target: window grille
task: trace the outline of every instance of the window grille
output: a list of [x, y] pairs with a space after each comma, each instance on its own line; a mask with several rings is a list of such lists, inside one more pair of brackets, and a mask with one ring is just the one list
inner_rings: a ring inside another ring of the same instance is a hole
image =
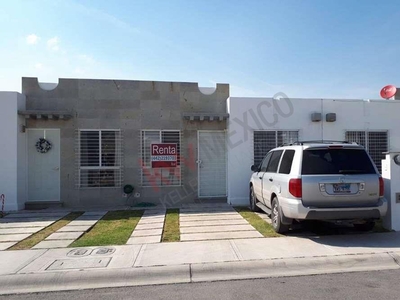
[[121, 187], [123, 179], [122, 164], [123, 155], [122, 152], [122, 135], [120, 130], [79, 130], [78, 134], [76, 151], [77, 155], [78, 173], [78, 181], [77, 186], [81, 188], [108, 187]]
[[387, 131], [346, 131], [346, 140], [350, 142], [356, 142], [365, 147], [368, 152], [376, 165], [380, 173], [382, 171], [381, 160], [385, 158], [383, 152], [387, 152], [389, 148], [389, 144], [388, 133]]
[[[143, 130], [141, 133], [141, 142], [142, 164], [141, 172], [142, 186], [146, 187], [177, 186], [181, 186], [182, 176], [182, 169], [180, 161], [181, 139], [181, 132], [179, 131], [166, 130], [162, 131], [158, 130]], [[177, 161], [177, 167], [167, 168], [151, 168], [151, 151], [150, 147], [152, 143], [173, 143], [177, 144], [177, 150], [178, 154]]]
[[264, 157], [270, 150], [279, 146], [285, 143], [290, 143], [298, 141], [299, 134], [298, 131], [254, 131], [253, 139], [254, 155], [254, 164], [259, 165]]

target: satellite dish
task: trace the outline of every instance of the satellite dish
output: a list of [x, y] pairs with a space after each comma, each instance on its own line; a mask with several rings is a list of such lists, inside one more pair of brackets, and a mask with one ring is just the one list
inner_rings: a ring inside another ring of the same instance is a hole
[[380, 92], [380, 96], [385, 99], [388, 99], [393, 98], [397, 91], [397, 88], [393, 85], [388, 85], [384, 87], [383, 87]]

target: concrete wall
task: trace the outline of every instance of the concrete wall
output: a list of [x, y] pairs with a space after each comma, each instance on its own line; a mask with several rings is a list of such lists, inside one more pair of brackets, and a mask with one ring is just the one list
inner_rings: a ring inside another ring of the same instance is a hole
[[[346, 130], [389, 130], [389, 151], [400, 151], [400, 136], [399, 127], [400, 101], [379, 100], [364, 101], [360, 100], [305, 99], [275, 100], [268, 98], [242, 98], [230, 97], [228, 101], [228, 111], [230, 115], [228, 126], [228, 202], [238, 205], [248, 204], [248, 184], [251, 173], [250, 167], [253, 163], [253, 130], [299, 130], [299, 140], [344, 140]], [[322, 113], [322, 122], [311, 122], [311, 115], [314, 111]], [[326, 113], [336, 113], [337, 121], [330, 123], [325, 121]]]
[[[18, 115], [17, 118], [18, 127], [17, 134], [17, 170], [17, 196], [18, 208], [20, 209], [24, 208], [25, 203], [27, 199], [27, 155], [26, 134], [23, 129], [26, 124], [25, 117]], [[18, 93], [17, 96], [17, 107], [20, 111], [26, 109], [26, 96]]]
[[[6, 198], [5, 205], [5, 210], [8, 211], [18, 210], [23, 208], [26, 194], [25, 191], [25, 178], [23, 162], [25, 156], [24, 141], [24, 134], [20, 132], [21, 126], [25, 124], [25, 120], [18, 117], [18, 108], [24, 106], [24, 98], [21, 94], [14, 92], [0, 92], [0, 140], [2, 140], [0, 154], [0, 194], [4, 194]], [[21, 162], [18, 160], [21, 158]]]
[[181, 155], [188, 158], [191, 144], [197, 159], [197, 129], [226, 129], [226, 122], [190, 121], [183, 120], [182, 112], [199, 112], [226, 113], [226, 101], [229, 96], [229, 84], [218, 84], [215, 92], [209, 96], [200, 92], [197, 83], [158, 82], [150, 81], [99, 80], [59, 79], [59, 84], [55, 89], [47, 91], [40, 88], [37, 78], [22, 78], [22, 92], [27, 96], [27, 110], [72, 110], [75, 117], [67, 121], [39, 120], [28, 120], [27, 125], [31, 128], [61, 128], [61, 198], [66, 206], [91, 206], [118, 205], [126, 203], [120, 188], [88, 189], [79, 189], [74, 186], [77, 184], [75, 155], [76, 129], [121, 129], [123, 134], [124, 174], [124, 184], [133, 184], [137, 191], [141, 193], [141, 198], [137, 201], [163, 202], [168, 206], [175, 204], [175, 194], [180, 193], [179, 202], [192, 202], [197, 196], [197, 192], [193, 188], [193, 182], [197, 181], [197, 165], [193, 168], [182, 167], [183, 183], [182, 187], [164, 187], [157, 189], [140, 187], [140, 133], [142, 129], [164, 129], [182, 130], [182, 146]]

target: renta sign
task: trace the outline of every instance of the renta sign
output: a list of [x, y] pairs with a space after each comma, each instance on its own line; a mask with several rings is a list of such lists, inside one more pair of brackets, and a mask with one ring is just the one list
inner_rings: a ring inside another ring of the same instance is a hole
[[177, 144], [169, 143], [153, 143], [155, 144], [151, 144], [151, 160], [152, 168], [167, 168], [176, 167], [177, 165]]

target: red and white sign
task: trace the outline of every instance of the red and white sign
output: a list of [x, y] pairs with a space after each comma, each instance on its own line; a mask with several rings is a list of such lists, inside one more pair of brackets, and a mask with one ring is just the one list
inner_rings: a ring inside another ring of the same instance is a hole
[[156, 144], [151, 144], [151, 152], [151, 160], [152, 168], [167, 168], [176, 167], [177, 165], [177, 159], [178, 153], [177, 148], [177, 144], [169, 143], [154, 143]]

